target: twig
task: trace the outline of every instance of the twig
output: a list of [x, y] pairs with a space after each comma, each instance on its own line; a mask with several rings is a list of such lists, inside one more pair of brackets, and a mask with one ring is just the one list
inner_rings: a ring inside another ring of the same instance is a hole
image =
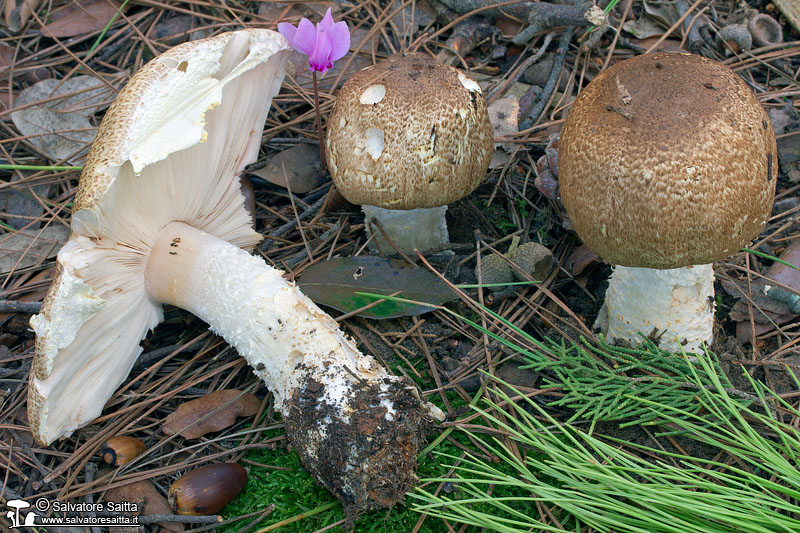
[[[303, 261], [306, 257], [310, 257], [308, 252], [305, 248], [285, 260], [286, 268], [292, 269], [297, 265]], [[341, 221], [337, 221], [334, 225], [319, 236], [320, 243], [323, 244], [341, 229], [342, 225]]]
[[197, 523], [202, 524], [219, 523], [223, 521], [223, 517], [216, 515], [197, 515], [199, 516], [187, 515], [161, 514], [153, 514], [149, 515], [143, 515], [138, 517], [138, 523], [143, 525], [161, 522]]
[[535, 103], [530, 109], [520, 109], [520, 117], [526, 117], [520, 124], [519, 129], [524, 130], [529, 128], [538, 121], [555, 89], [562, 70], [567, 51], [574, 31], [574, 26], [569, 26], [564, 31], [559, 39], [558, 46], [555, 53], [552, 68], [544, 87], [538, 97]]
[[[316, 214], [325, 202], [326, 197], [324, 194], [307, 209], [301, 213], [294, 219], [290, 220], [267, 235], [270, 237], [277, 238], [287, 233], [297, 226], [298, 222], [305, 220]], [[274, 245], [274, 241], [272, 240], [267, 241], [259, 247], [263, 251], [269, 251]]]
[[39, 313], [41, 306], [41, 302], [25, 302], [9, 300], [0, 300], [0, 313], [23, 313], [32, 314]]
[[523, 61], [515, 70], [511, 76], [487, 94], [487, 100], [493, 100], [497, 97], [502, 95], [508, 88], [514, 85], [527, 70], [532, 65], [539, 60], [546, 51], [556, 32], [549, 32], [545, 37], [543, 43], [535, 53]]
[[498, 2], [494, 0], [437, 0], [454, 11], [462, 14], [481, 9], [483, 13], [498, 16], [505, 15], [524, 20], [530, 25], [522, 31], [513, 39], [513, 44], [524, 45], [536, 34], [560, 26], [576, 26], [581, 27], [590, 25], [590, 21], [585, 16], [587, 12], [587, 6], [562, 5], [543, 2], [521, 2], [502, 8], [486, 8]]

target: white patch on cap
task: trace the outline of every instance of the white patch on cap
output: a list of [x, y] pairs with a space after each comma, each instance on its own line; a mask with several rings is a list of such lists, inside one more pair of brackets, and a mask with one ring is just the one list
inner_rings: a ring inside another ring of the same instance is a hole
[[478, 83], [472, 79], [466, 76], [460, 71], [458, 73], [458, 78], [460, 82], [467, 90], [471, 91], [475, 91], [481, 93], [481, 89]]
[[379, 102], [384, 98], [386, 91], [385, 85], [378, 84], [376, 85], [372, 85], [368, 87], [364, 91], [360, 97], [360, 103], [367, 105], [375, 104]]
[[377, 160], [380, 156], [384, 148], [384, 131], [378, 128], [369, 128], [366, 132], [366, 142], [365, 149], [374, 160]]

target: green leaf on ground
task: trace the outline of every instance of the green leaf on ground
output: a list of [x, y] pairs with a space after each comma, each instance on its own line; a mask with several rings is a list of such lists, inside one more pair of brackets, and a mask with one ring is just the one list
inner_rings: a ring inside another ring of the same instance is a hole
[[[375, 299], [359, 294], [363, 292], [387, 295], [397, 295], [404, 299], [438, 305], [456, 298], [456, 294], [443, 282], [429, 271], [409, 265], [402, 261], [369, 256], [338, 258], [313, 265], [306, 270], [297, 281], [301, 290], [315, 302], [348, 313], [374, 303]], [[430, 306], [411, 302], [393, 301], [385, 301], [357, 313], [359, 316], [376, 319], [396, 318], [402, 316], [416, 316], [433, 310]]]

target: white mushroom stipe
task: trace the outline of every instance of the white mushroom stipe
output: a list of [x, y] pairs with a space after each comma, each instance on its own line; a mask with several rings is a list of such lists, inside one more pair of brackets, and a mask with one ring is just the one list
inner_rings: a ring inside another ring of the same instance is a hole
[[229, 243], [180, 222], [175, 222], [165, 227], [160, 233], [152, 249], [145, 273], [147, 293], [154, 303], [167, 303], [187, 310], [205, 321], [243, 356], [265, 382], [274, 395], [276, 407], [288, 415], [286, 403], [309, 375], [325, 384], [325, 401], [346, 414], [351, 385], [358, 380], [391, 378], [388, 373], [368, 356], [364, 356], [340, 331], [336, 322], [282, 276], [282, 272], [267, 265], [264, 261]]
[[[205, 321], [243, 356], [273, 393], [276, 406], [286, 418], [287, 431], [299, 455], [322, 483], [339, 496], [348, 512], [384, 506], [401, 498], [415, 478], [407, 463], [415, 464], [419, 426], [431, 419], [444, 420], [444, 415], [438, 408], [422, 400], [411, 382], [401, 377], [391, 376], [370, 357], [363, 355], [339, 329], [337, 323], [264, 261], [231, 244], [180, 222], [165, 227], [158, 236], [148, 261], [145, 275], [147, 295], [155, 302], [168, 303], [188, 310]], [[397, 485], [381, 483], [379, 477], [394, 474]]]
[[640, 344], [642, 340], [640, 333], [649, 336], [658, 342], [660, 348], [674, 352], [698, 352], [711, 343], [713, 336], [714, 306], [713, 269], [711, 264], [663, 270], [616, 266], [610, 279], [603, 308], [595, 326], [605, 331], [609, 342], [621, 341], [634, 345]]
[[362, 104], [368, 105], [372, 105], [380, 102], [384, 97], [386, 93], [386, 89], [384, 85], [378, 84], [367, 87], [362, 94], [359, 100]]
[[[445, 219], [447, 206], [406, 210], [392, 210], [363, 204], [362, 209], [365, 215], [367, 235], [372, 238], [370, 242], [382, 252], [388, 254], [396, 253], [375, 224], [376, 221], [386, 234], [398, 248], [409, 253], [416, 249], [422, 251], [439, 247], [450, 242]], [[424, 227], [424, 231], [419, 230]]]

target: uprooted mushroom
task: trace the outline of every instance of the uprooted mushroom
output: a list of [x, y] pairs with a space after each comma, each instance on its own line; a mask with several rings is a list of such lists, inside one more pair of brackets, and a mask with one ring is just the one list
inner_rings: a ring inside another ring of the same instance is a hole
[[46, 445], [93, 421], [130, 371], [142, 349], [138, 342], [163, 319], [162, 304], [171, 304], [193, 312], [238, 350], [273, 393], [275, 404], [285, 418], [287, 432], [306, 467], [353, 512], [395, 504], [415, 482], [416, 456], [424, 427], [442, 412], [422, 399], [411, 381], [391, 375], [345, 337], [334, 321], [277, 271], [246, 251], [261, 240], [244, 205], [238, 174], [257, 157], [268, 109], [283, 80], [288, 44], [279, 34], [266, 30], [245, 30], [180, 45], [153, 60], [132, 78], [105, 115], [82, 174], [74, 203], [71, 238], [58, 255], [58, 273], [39, 314], [30, 320], [38, 338], [29, 388], [28, 412], [33, 436]]

